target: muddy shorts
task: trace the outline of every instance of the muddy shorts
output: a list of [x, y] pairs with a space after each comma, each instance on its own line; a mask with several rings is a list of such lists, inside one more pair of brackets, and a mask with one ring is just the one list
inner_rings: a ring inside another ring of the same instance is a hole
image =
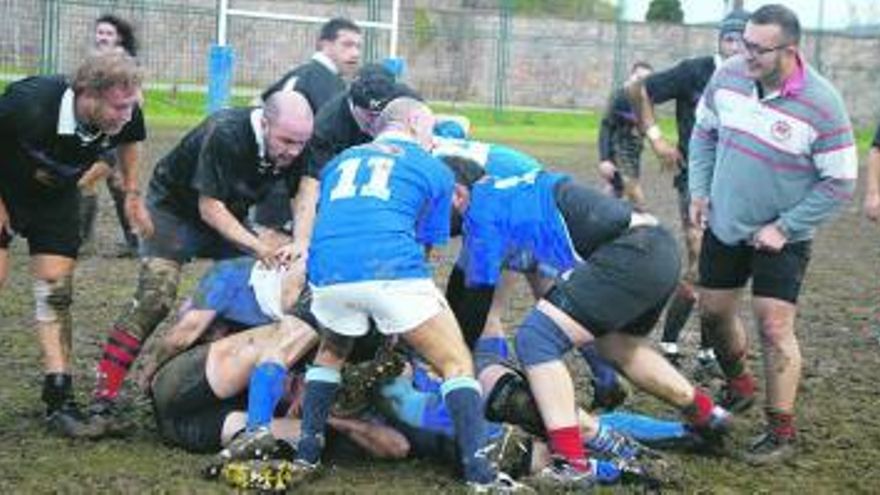
[[756, 250], [751, 246], [743, 243], [732, 246], [723, 243], [707, 228], [703, 237], [699, 263], [700, 285], [709, 289], [732, 289], [744, 287], [750, 278], [752, 279], [752, 295], [760, 297], [765, 297], [783, 300], [796, 304], [811, 255], [811, 241], [787, 243], [779, 253]]
[[625, 177], [629, 178], [638, 179], [641, 173], [641, 157], [644, 146], [643, 136], [634, 128], [623, 128], [613, 134], [612, 146], [614, 157], [614, 161], [617, 168]]
[[247, 402], [246, 393], [227, 399], [217, 398], [207, 380], [205, 372], [209, 344], [204, 344], [184, 352], [168, 361], [156, 374], [151, 387], [151, 394], [159, 433], [166, 442], [193, 452], [207, 453], [218, 452], [221, 448], [221, 435], [224, 422], [228, 414], [235, 411], [245, 411]]
[[[0, 196], [5, 204], [13, 231], [27, 239], [30, 255], [53, 254], [75, 259], [78, 254], [81, 242], [79, 225], [80, 219], [78, 214], [80, 197], [79, 189], [73, 185], [59, 188], [37, 190], [27, 185], [19, 185], [0, 175]], [[11, 243], [13, 236], [3, 232], [0, 236], [0, 249], [7, 249]]]
[[545, 298], [577, 321], [598, 338], [612, 332], [621, 332], [642, 337], [649, 333], [660, 316], [667, 300], [677, 285], [680, 272], [680, 261], [676, 241], [668, 231], [658, 226], [632, 228], [616, 239], [601, 246], [593, 252], [589, 258], [564, 276]]

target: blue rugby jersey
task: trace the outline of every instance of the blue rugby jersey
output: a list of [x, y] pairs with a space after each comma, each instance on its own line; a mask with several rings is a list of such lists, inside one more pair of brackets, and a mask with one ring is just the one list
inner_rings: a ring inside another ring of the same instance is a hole
[[487, 174], [499, 177], [509, 177], [521, 175], [536, 170], [543, 169], [543, 165], [534, 157], [509, 147], [503, 145], [463, 139], [435, 137], [435, 147], [432, 151], [435, 157], [452, 156], [469, 159], [483, 167]]
[[251, 257], [242, 257], [219, 261], [213, 265], [200, 281], [193, 297], [193, 306], [197, 309], [214, 310], [218, 317], [233, 321], [249, 327], [264, 325], [274, 322], [272, 317], [264, 313], [257, 301], [254, 291], [249, 282], [256, 260]]
[[560, 273], [573, 268], [578, 258], [573, 249], [563, 218], [557, 207], [554, 195], [555, 184], [568, 179], [565, 175], [539, 171], [534, 171], [524, 175], [500, 179], [489, 176], [472, 187], [470, 206], [464, 214], [464, 245], [468, 255], [464, 265], [468, 285], [496, 285], [504, 262], [515, 259], [526, 258], [540, 266], [548, 267]]
[[363, 281], [426, 278], [430, 277], [430, 267], [425, 257], [425, 246], [443, 245], [449, 238], [452, 194], [454, 183], [453, 174], [444, 164], [416, 144], [396, 134], [389, 133], [381, 136], [371, 143], [347, 149], [328, 164], [322, 173], [318, 212], [308, 260], [309, 282], [316, 286]]

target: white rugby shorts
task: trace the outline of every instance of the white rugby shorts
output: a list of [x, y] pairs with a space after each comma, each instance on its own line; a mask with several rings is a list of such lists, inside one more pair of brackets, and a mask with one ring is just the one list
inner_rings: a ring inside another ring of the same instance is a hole
[[312, 298], [311, 311], [322, 325], [338, 334], [351, 337], [364, 336], [369, 330], [369, 317], [374, 320], [380, 332], [386, 335], [399, 334], [413, 330], [426, 321], [440, 313], [447, 305], [444, 297], [432, 280], [433, 279], [411, 279], [355, 282], [335, 284], [321, 287], [311, 286]]

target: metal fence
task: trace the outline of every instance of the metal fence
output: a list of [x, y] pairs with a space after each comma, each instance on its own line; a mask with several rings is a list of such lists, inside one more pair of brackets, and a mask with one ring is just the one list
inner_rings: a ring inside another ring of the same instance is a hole
[[[563, 109], [600, 108], [635, 60], [648, 60], [657, 68], [667, 67], [683, 57], [714, 53], [716, 41], [715, 27], [621, 22], [610, 2], [588, 2], [559, 18], [560, 12], [540, 8], [557, 2], [530, 2], [535, 7], [525, 13], [511, 0], [403, 0], [400, 15], [398, 53], [407, 61], [405, 79], [430, 99], [486, 105], [501, 109], [514, 105]], [[113, 12], [133, 22], [142, 47], [139, 57], [152, 84], [202, 89], [207, 85], [209, 49], [216, 40], [218, 0], [0, 0], [0, 71], [6, 79], [37, 72], [70, 71], [91, 46], [93, 20], [102, 13]], [[235, 52], [234, 84], [238, 88], [260, 89], [312, 54], [319, 26], [288, 21], [229, 18], [228, 41]], [[875, 75], [880, 69], [880, 39], [826, 32], [808, 32], [802, 50], [813, 65], [821, 69], [842, 92], [855, 120], [861, 124], [874, 123], [880, 116], [880, 84]], [[324, 17], [343, 15], [357, 19], [390, 22], [392, 0], [229, 0], [234, 7]], [[373, 60], [387, 56], [388, 32], [366, 28], [364, 59]]]

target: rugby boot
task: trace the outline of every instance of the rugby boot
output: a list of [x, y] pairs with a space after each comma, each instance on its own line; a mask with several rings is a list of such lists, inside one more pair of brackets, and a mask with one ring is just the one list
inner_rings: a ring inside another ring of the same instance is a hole
[[47, 411], [45, 418], [46, 426], [52, 433], [69, 438], [90, 439], [99, 437], [98, 432], [85, 415], [74, 401], [71, 400], [64, 403], [58, 407]]
[[276, 449], [276, 440], [268, 426], [262, 426], [251, 430], [245, 430], [236, 435], [228, 445], [218, 453], [218, 460], [225, 462], [236, 460], [265, 459], [271, 456]]
[[497, 494], [520, 493], [534, 493], [534, 489], [522, 483], [516, 481], [510, 476], [502, 471], [498, 471], [494, 479], [487, 483], [467, 482], [469, 492], [477, 494]]
[[[576, 470], [566, 459], [559, 457], [554, 457], [549, 464], [533, 476], [527, 479], [527, 483], [541, 493], [565, 490], [583, 491], [592, 489], [599, 481], [593, 464], [585, 471]], [[614, 477], [609, 475], [609, 479]]]
[[742, 456], [747, 463], [754, 466], [759, 466], [783, 463], [793, 458], [796, 453], [796, 442], [795, 437], [783, 437], [778, 435], [770, 429], [755, 438]]
[[133, 420], [126, 417], [126, 413], [118, 402], [105, 399], [96, 399], [89, 406], [87, 411], [88, 415], [88, 420], [94, 430], [96, 438], [113, 437], [122, 437], [128, 435], [136, 426]]

